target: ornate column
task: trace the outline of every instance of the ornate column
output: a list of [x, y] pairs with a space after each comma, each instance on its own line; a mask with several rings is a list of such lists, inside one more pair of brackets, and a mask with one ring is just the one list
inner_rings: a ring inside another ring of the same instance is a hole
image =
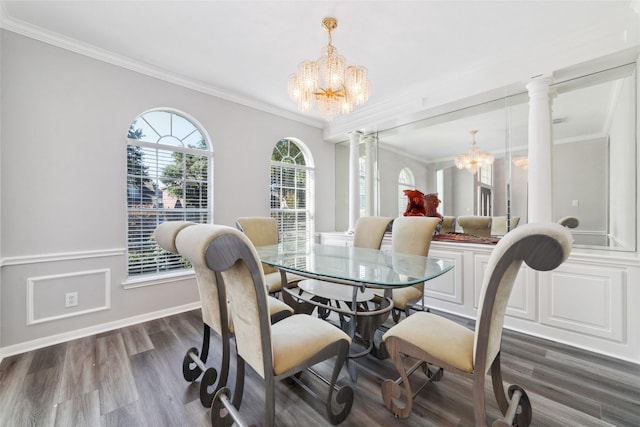
[[551, 111], [549, 91], [549, 86], [552, 81], [551, 76], [542, 76], [533, 79], [526, 85], [529, 95], [528, 156], [529, 160], [528, 173], [528, 222], [552, 222], [552, 156]]
[[360, 205], [359, 194], [359, 146], [362, 132], [358, 131], [349, 132], [350, 149], [349, 154], [349, 225], [348, 232], [353, 233], [355, 229], [355, 224], [359, 216]]

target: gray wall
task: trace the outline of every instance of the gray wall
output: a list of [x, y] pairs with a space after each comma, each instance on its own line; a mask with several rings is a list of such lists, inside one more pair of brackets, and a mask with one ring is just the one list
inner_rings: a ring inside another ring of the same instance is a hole
[[[606, 138], [588, 140], [554, 145], [553, 152], [553, 218], [559, 219], [568, 216], [574, 216], [580, 219], [580, 229], [594, 233], [606, 234], [608, 230], [608, 142]], [[571, 165], [570, 169], [567, 165]]]
[[[79, 330], [88, 331], [135, 321], [197, 304], [199, 300], [193, 279], [124, 290], [122, 285], [126, 278], [126, 135], [129, 125], [138, 115], [152, 108], [169, 107], [181, 111], [196, 119], [211, 136], [214, 150], [213, 218], [216, 223], [232, 225], [236, 217], [244, 215], [269, 215], [269, 160], [274, 144], [282, 137], [297, 137], [308, 146], [314, 157], [316, 185], [316, 231], [334, 231], [334, 145], [323, 141], [321, 129], [231, 102], [91, 58], [3, 30], [1, 37], [1, 128], [0, 143], [1, 163], [0, 180], [1, 212], [0, 347], [11, 350], [71, 336]], [[64, 308], [64, 293], [78, 287], [80, 305], [74, 310]], [[47, 320], [27, 326], [28, 310], [36, 319]], [[85, 310], [94, 312], [67, 317]]]

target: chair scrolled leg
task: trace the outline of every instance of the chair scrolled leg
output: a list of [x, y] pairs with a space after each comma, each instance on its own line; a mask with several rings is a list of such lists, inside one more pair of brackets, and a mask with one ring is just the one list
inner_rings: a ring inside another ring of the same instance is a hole
[[238, 412], [229, 399], [229, 389], [225, 388], [221, 388], [216, 393], [213, 399], [211, 410], [211, 422], [213, 427], [231, 427], [234, 423], [239, 427], [247, 427], [247, 424], [243, 422]]
[[203, 333], [202, 350], [200, 354], [197, 349], [198, 348], [193, 347], [187, 350], [183, 360], [183, 376], [186, 381], [193, 382], [207, 369], [205, 365], [208, 356], [210, 340], [210, 329], [208, 325], [204, 323], [203, 328]]
[[524, 389], [515, 384], [510, 386], [508, 390], [509, 400], [509, 404], [507, 409], [504, 414], [504, 418], [495, 421], [492, 425], [492, 427], [512, 427], [510, 426], [527, 427], [530, 425], [532, 418], [532, 409], [530, 401]]
[[[336, 383], [340, 372], [343, 366], [348, 359], [350, 345], [345, 339], [337, 344], [338, 350], [335, 363], [330, 382], [328, 385], [328, 391], [326, 404], [327, 416], [330, 422], [334, 425], [342, 423], [350, 413], [352, 407], [354, 396], [353, 389], [347, 385], [337, 388]], [[338, 412], [334, 412], [334, 391], [338, 391], [335, 394], [335, 405], [339, 408]]]
[[215, 387], [212, 392], [209, 391], [210, 387], [214, 386], [218, 377], [217, 372], [214, 368], [208, 368], [205, 372], [202, 378], [200, 386], [200, 401], [204, 407], [210, 407], [212, 403], [215, 392], [219, 387]]
[[[354, 396], [353, 390], [350, 386], [346, 385], [337, 388], [337, 392], [335, 393], [330, 392], [330, 396], [327, 405], [327, 416], [331, 424], [336, 425], [342, 423], [348, 416], [352, 407]], [[334, 412], [334, 399], [335, 401], [335, 407], [341, 408], [338, 413]]]
[[199, 357], [199, 352], [197, 348], [193, 347], [188, 349], [183, 359], [183, 365], [182, 369], [183, 373], [183, 376], [186, 381], [192, 382], [196, 380], [202, 373], [206, 368], [203, 363]]
[[[407, 418], [411, 412], [413, 400], [413, 393], [410, 386], [409, 377], [421, 363], [419, 362], [412, 366], [408, 372], [405, 368], [402, 356], [397, 346], [402, 344], [392, 337], [385, 342], [390, 356], [394, 363], [398, 372], [402, 376], [396, 380], [385, 379], [381, 387], [382, 396], [385, 407], [397, 417], [403, 418]], [[406, 400], [405, 406], [400, 406], [397, 402], [404, 396]]]
[[395, 402], [400, 399], [402, 395], [402, 389], [399, 383], [390, 379], [386, 379], [381, 386], [382, 396], [385, 407], [397, 417], [403, 418], [407, 418], [412, 409], [412, 395], [410, 390], [406, 391], [408, 387], [405, 386], [405, 396], [407, 396], [407, 401], [405, 406], [400, 406]]

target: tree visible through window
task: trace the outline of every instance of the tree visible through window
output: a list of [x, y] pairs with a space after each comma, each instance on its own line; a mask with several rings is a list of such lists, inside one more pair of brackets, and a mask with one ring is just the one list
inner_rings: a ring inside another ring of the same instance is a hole
[[159, 249], [152, 233], [161, 222], [172, 220], [186, 220], [198, 223], [207, 223], [211, 212], [209, 191], [210, 187], [212, 154], [204, 134], [193, 122], [174, 112], [157, 110], [146, 113], [137, 118], [130, 126], [128, 133], [127, 158], [127, 224], [128, 272], [129, 276], [152, 274], [191, 267], [179, 256]]
[[313, 236], [313, 200], [311, 196], [311, 190], [313, 182], [313, 167], [309, 163], [300, 145], [290, 139], [281, 139], [276, 144], [272, 152], [270, 172], [270, 208], [271, 216], [277, 220], [281, 241], [298, 240], [311, 240]]

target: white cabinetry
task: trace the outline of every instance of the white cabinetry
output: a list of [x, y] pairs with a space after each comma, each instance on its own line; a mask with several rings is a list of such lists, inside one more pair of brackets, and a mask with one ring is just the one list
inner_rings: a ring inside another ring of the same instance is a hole
[[[582, 251], [575, 249], [567, 261], [558, 268], [550, 272], [538, 272], [529, 268], [523, 263], [515, 284], [508, 306], [505, 327], [622, 359], [640, 363], [640, 264], [637, 254], [600, 251]], [[455, 269], [425, 284], [425, 306], [475, 319], [484, 274], [493, 246], [489, 245], [434, 241], [431, 245], [429, 255], [455, 262]], [[336, 245], [351, 245], [352, 236], [344, 233], [320, 233], [320, 243]], [[383, 247], [392, 243], [389, 235], [383, 241]]]

